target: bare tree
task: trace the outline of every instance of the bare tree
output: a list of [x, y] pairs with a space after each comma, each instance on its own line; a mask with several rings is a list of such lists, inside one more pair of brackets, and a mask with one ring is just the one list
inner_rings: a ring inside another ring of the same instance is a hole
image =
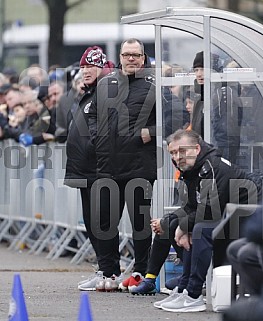
[[43, 0], [43, 3], [47, 6], [49, 18], [49, 23], [50, 29], [49, 33], [48, 56], [48, 60], [49, 66], [55, 64], [59, 64], [63, 65], [63, 52], [64, 48], [63, 41], [64, 36], [63, 31], [65, 20], [65, 15], [67, 11], [79, 5], [88, 0], [77, 0], [69, 5], [68, 0]]

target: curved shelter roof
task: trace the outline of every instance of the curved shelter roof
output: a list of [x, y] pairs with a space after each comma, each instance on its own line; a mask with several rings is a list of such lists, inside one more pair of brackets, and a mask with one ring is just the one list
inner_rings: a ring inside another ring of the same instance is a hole
[[205, 25], [210, 21], [210, 36], [213, 43], [231, 55], [234, 60], [244, 67], [252, 67], [262, 69], [263, 49], [263, 25], [246, 17], [233, 13], [216, 9], [204, 8], [182, 8], [168, 7], [168, 8], [156, 11], [141, 13], [125, 16], [121, 18], [121, 23], [136, 24], [151, 24], [157, 26], [168, 27], [173, 28], [187, 32], [203, 39], [206, 35]]

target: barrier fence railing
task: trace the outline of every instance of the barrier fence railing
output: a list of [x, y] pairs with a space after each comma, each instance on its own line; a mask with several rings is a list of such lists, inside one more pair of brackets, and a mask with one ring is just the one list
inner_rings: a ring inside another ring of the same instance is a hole
[[[47, 250], [47, 258], [55, 259], [62, 255], [66, 249], [73, 253], [72, 263], [79, 264], [85, 259], [92, 261], [95, 257], [90, 241], [86, 236], [83, 222], [80, 195], [79, 190], [63, 185], [66, 163], [66, 149], [64, 144], [50, 143], [44, 145], [25, 147], [16, 143], [12, 140], [2, 140], [0, 144], [0, 186], [1, 190], [0, 197], [0, 241], [7, 240], [10, 244], [9, 249], [17, 250], [24, 246], [29, 248], [30, 253], [37, 255]], [[133, 257], [132, 231], [126, 206], [120, 224], [120, 247], [122, 263], [127, 270], [132, 269]], [[171, 209], [173, 197], [173, 170], [168, 153], [164, 150], [164, 171], [165, 185], [164, 202], [166, 211]], [[156, 202], [157, 198], [156, 187], [153, 191], [152, 216], [158, 217]]]

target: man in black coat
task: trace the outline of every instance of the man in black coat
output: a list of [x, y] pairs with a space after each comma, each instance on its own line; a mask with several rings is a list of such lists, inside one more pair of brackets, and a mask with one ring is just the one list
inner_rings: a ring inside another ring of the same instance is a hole
[[143, 43], [136, 39], [128, 39], [121, 44], [120, 55], [120, 68], [104, 78], [98, 83], [96, 95], [89, 109], [89, 125], [95, 147], [97, 159], [97, 171], [98, 179], [95, 187], [97, 199], [93, 201], [97, 207], [97, 213], [93, 223], [93, 229], [97, 232], [99, 254], [98, 259], [99, 269], [103, 271], [105, 276], [120, 275], [119, 235], [118, 226], [121, 217], [126, 202], [133, 231], [133, 240], [135, 261], [134, 270], [144, 275], [147, 266], [148, 254], [152, 238], [150, 223], [151, 218], [150, 213], [152, 186], [157, 176], [156, 161], [156, 146], [155, 131], [156, 127], [155, 88], [155, 79], [151, 72], [149, 59], [145, 56]]
[[[93, 183], [96, 179], [96, 155], [94, 147], [92, 143], [88, 123], [88, 110], [96, 90], [98, 81], [104, 76], [113, 70], [114, 65], [111, 61], [107, 61], [106, 56], [101, 48], [97, 46], [87, 47], [80, 60], [80, 70], [84, 85], [83, 89], [84, 93], [80, 100], [78, 105], [73, 112], [72, 118], [69, 128], [66, 147], [67, 156], [66, 171], [64, 183], [70, 187], [79, 188], [81, 196], [83, 217], [88, 237], [97, 256], [98, 256], [97, 245], [97, 239], [91, 228], [91, 218], [93, 214], [91, 207], [91, 188]], [[77, 285], [80, 290], [95, 290], [96, 282], [96, 275], [93, 280], [84, 280]]]

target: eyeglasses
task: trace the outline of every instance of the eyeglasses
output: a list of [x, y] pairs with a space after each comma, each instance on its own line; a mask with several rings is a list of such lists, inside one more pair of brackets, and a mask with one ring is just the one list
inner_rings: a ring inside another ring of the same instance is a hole
[[143, 56], [143, 54], [135, 53], [124, 53], [120, 55], [125, 59], [128, 59], [132, 57], [134, 59], [138, 59]]

